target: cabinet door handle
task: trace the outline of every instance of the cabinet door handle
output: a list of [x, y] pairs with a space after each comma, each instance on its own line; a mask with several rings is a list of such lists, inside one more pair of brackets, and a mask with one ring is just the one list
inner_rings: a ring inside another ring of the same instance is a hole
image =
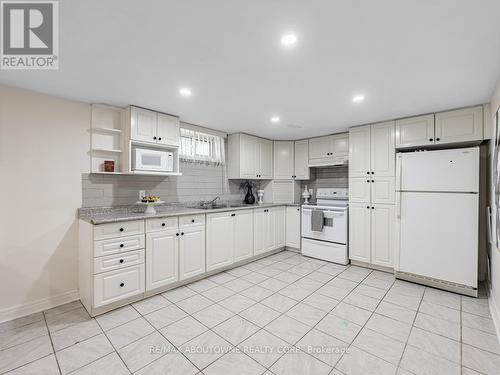
[[124, 244], [120, 244], [120, 248], [123, 248], [124, 246]]
[[191, 222], [194, 223], [195, 221], [195, 219], [192, 219]]
[[374, 183], [374, 180], [371, 180], [372, 183]]
[[440, 138], [436, 138], [436, 141], [440, 141]]
[[367, 183], [370, 183], [370, 180], [366, 180]]
[[371, 209], [375, 209], [374, 205], [373, 207], [372, 205]]
[[231, 216], [234, 217], [235, 215], [235, 213], [232, 213]]
[[125, 284], [122, 282], [121, 284], [120, 282], [120, 287], [124, 287]]
[[368, 175], [371, 173], [368, 171], [365, 173]]
[[124, 261], [124, 259], [120, 259], [119, 262], [119, 263], [123, 263]]
[[300, 208], [297, 208], [297, 211], [300, 211]]
[[155, 136], [154, 135], [153, 140], [156, 140], [158, 138]]
[[159, 137], [158, 140], [161, 140], [163, 138]]
[[164, 223], [162, 223], [161, 226], [164, 227], [167, 225]]
[[365, 207], [368, 209], [370, 209], [370, 207], [368, 206]]
[[119, 231], [122, 232], [124, 231], [124, 228], [120, 228]]
[[176, 236], [179, 236], [179, 233], [176, 233]]
[[433, 140], [433, 138], [430, 138], [429, 141], [432, 142]]
[[184, 232], [181, 232], [181, 235], [184, 235]]
[[372, 170], [371, 174], [374, 175], [374, 172]]

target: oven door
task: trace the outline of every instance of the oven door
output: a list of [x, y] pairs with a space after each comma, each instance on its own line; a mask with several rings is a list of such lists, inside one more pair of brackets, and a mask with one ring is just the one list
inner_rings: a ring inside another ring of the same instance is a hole
[[[302, 237], [307, 238], [338, 243], [343, 244], [347, 244], [347, 210], [343, 208], [338, 209], [332, 208], [302, 208]], [[311, 227], [311, 218], [313, 210], [322, 210], [324, 215], [323, 227], [323, 231], [313, 231]]]

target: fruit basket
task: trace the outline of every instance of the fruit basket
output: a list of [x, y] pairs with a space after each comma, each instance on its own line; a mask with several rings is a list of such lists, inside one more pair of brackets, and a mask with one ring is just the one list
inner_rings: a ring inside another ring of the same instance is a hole
[[145, 214], [156, 214], [155, 206], [165, 203], [159, 199], [161, 198], [157, 196], [145, 196], [147, 197], [143, 197], [140, 201], [136, 202], [136, 204], [141, 205], [146, 205], [146, 209]]

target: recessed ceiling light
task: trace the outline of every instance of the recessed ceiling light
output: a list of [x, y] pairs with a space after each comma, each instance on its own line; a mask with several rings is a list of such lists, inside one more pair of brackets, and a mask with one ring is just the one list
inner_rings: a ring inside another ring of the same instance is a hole
[[192, 94], [191, 89], [187, 88], [181, 88], [179, 91], [180, 95], [186, 97], [192, 96], [190, 95]]
[[356, 103], [363, 102], [365, 98], [365, 96], [363, 95], [355, 95], [352, 99], [353, 102]]
[[280, 117], [278, 116], [272, 116], [274, 117], [270, 117], [272, 118], [270, 119], [272, 123], [278, 123], [280, 121]]
[[297, 41], [298, 39], [296, 35], [294, 34], [284, 34], [281, 38], [281, 44], [284, 46], [290, 46], [294, 45]]

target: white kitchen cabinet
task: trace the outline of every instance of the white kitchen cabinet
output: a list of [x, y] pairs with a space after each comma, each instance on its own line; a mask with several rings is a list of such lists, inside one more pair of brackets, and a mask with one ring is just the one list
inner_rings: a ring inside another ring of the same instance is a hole
[[300, 225], [301, 221], [300, 213], [300, 207], [288, 206], [286, 208], [286, 246], [291, 248], [300, 249], [301, 229]]
[[371, 129], [371, 125], [351, 128], [349, 132], [349, 178], [360, 177], [365, 177], [370, 174], [371, 168], [370, 164], [371, 156], [370, 149], [371, 143], [370, 139]]
[[433, 145], [434, 143], [434, 114], [419, 116], [410, 118], [402, 119], [396, 121], [396, 148], [407, 148], [420, 146]]
[[179, 122], [179, 118], [174, 116], [161, 113], [158, 113], [157, 122], [157, 143], [165, 145], [178, 146], [180, 142]]
[[477, 106], [475, 107], [439, 113], [436, 113], [435, 118], [435, 143], [440, 144], [455, 143], [475, 141], [482, 141], [483, 137], [483, 106]]
[[371, 214], [371, 206], [367, 203], [349, 203], [349, 259], [359, 261], [366, 263], [370, 263], [371, 257], [371, 251], [370, 247], [371, 237], [371, 222], [370, 218]]
[[205, 226], [204, 223], [201, 225], [197, 225], [190, 227], [180, 229], [179, 246], [179, 279], [184, 280], [201, 274], [205, 272]]
[[223, 212], [221, 213], [207, 214], [206, 225], [206, 272], [227, 266], [233, 263], [233, 250], [234, 242], [233, 217], [231, 212]]
[[375, 204], [371, 210], [371, 263], [377, 265], [392, 268], [394, 263], [395, 237], [395, 205], [379, 205]]
[[231, 213], [234, 222], [234, 243], [233, 247], [234, 253], [234, 263], [252, 257], [254, 249], [254, 227], [253, 210], [239, 210]]
[[394, 176], [395, 166], [395, 124], [393, 120], [388, 122], [380, 123], [371, 125], [370, 146], [370, 169], [371, 174], [377, 177], [380, 176]]
[[135, 107], [130, 107], [130, 138], [135, 141], [152, 142], [156, 143], [157, 127], [157, 112], [141, 108]]
[[310, 169], [308, 165], [309, 145], [308, 140], [294, 141], [294, 174], [296, 180], [310, 180]]
[[114, 271], [106, 272], [94, 276], [94, 294], [93, 307], [97, 308], [140, 294], [144, 292], [144, 264], [139, 264], [139, 265], [128, 267]]
[[179, 280], [179, 269], [178, 265], [179, 253], [179, 243], [178, 239], [179, 235], [177, 228], [168, 230], [151, 233], [146, 234], [146, 290], [151, 290], [171, 284]]
[[273, 179], [273, 142], [262, 138], [239, 133], [228, 136], [228, 155], [227, 159], [228, 165], [228, 178], [233, 179]]
[[281, 207], [274, 207], [254, 209], [254, 255], [265, 253], [285, 246], [286, 242], [286, 230], [285, 223], [286, 217], [285, 206]]
[[370, 201], [371, 185], [371, 181], [370, 176], [362, 177], [350, 178], [348, 187], [349, 191], [349, 202], [356, 203], [369, 203]]
[[348, 134], [336, 134], [338, 135], [333, 135], [314, 138], [309, 139], [309, 166], [336, 165], [343, 164], [348, 160], [349, 148], [349, 143]]
[[374, 204], [395, 204], [395, 177], [374, 177], [370, 180], [371, 190], [371, 202]]
[[177, 117], [137, 107], [131, 106], [130, 109], [130, 137], [131, 141], [152, 143], [161, 146], [178, 146], [180, 141], [179, 126], [179, 118]]
[[294, 141], [274, 141], [274, 179], [290, 179], [294, 178]]

